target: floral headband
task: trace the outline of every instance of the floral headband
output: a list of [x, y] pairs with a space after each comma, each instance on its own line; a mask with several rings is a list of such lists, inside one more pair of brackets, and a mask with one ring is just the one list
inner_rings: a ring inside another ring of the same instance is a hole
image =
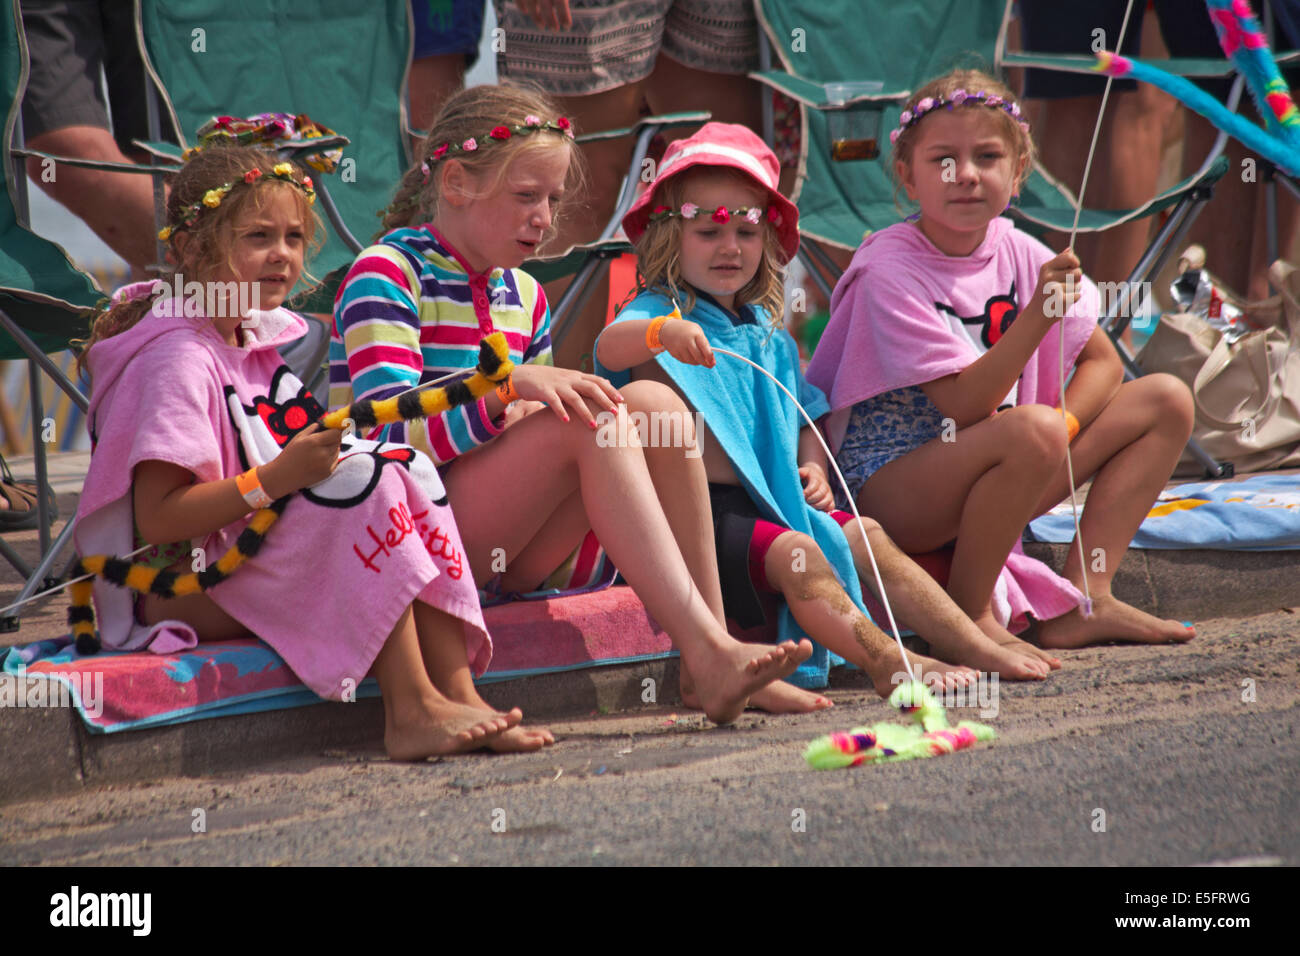
[[752, 224], [759, 224], [765, 213], [768, 221], [778, 225], [781, 217], [775, 206], [765, 208], [755, 207], [742, 207], [730, 210], [723, 206], [712, 210], [702, 210], [695, 203], [683, 203], [676, 211], [664, 205], [656, 206], [647, 219], [654, 222], [675, 218], [694, 220], [703, 212], [716, 223], [726, 224], [733, 216], [742, 218]]
[[1030, 125], [1021, 118], [1021, 110], [1016, 102], [995, 94], [987, 93], [983, 91], [969, 92], [963, 89], [957, 89], [947, 97], [926, 97], [920, 100], [910, 109], [905, 109], [900, 116], [899, 126], [890, 133], [890, 144], [895, 144], [903, 131], [914, 125], [927, 113], [942, 107], [951, 108], [966, 105], [979, 105], [1003, 110], [1015, 119], [1022, 130], [1028, 133]]
[[549, 130], [561, 133], [570, 139], [575, 139], [571, 121], [565, 117], [560, 117], [555, 121], [543, 121], [535, 115], [527, 115], [522, 124], [507, 127], [503, 125], [496, 126], [486, 136], [479, 139], [472, 137], [458, 144], [446, 142], [438, 146], [421, 164], [424, 182], [428, 182], [432, 165], [449, 155], [467, 152], [474, 152], [483, 147], [491, 145], [493, 141], [505, 141], [519, 134], [526, 134], [544, 130]]
[[[205, 208], [218, 208], [226, 195], [237, 186], [254, 184], [263, 177], [262, 169], [255, 167], [248, 170], [240, 180], [236, 180], [206, 191], [201, 200], [181, 209], [178, 222], [168, 225], [158, 233], [159, 240], [166, 242], [179, 229], [192, 227]], [[299, 180], [293, 177], [294, 167], [288, 161], [275, 164], [267, 177], [291, 183], [303, 190], [309, 204], [314, 204], [316, 196], [312, 179], [305, 175]]]

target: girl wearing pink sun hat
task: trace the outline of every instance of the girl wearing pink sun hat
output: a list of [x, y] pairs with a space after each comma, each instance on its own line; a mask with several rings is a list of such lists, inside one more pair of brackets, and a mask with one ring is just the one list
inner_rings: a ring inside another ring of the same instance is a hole
[[659, 209], [666, 185], [689, 169], [700, 166], [721, 167], [738, 170], [752, 180], [766, 192], [766, 220], [774, 226], [784, 262], [794, 258], [799, 242], [797, 207], [778, 191], [779, 163], [774, 153], [759, 137], [746, 127], [734, 124], [710, 122], [689, 138], [674, 141], [668, 147], [650, 187], [639, 196], [621, 222], [630, 242], [635, 244], [645, 232], [653, 215], [677, 210]]

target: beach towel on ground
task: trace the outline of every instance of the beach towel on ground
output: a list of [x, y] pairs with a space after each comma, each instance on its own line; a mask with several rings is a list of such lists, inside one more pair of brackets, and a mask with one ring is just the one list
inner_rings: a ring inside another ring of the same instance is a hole
[[[865, 615], [859, 582], [847, 541], [835, 519], [807, 504], [798, 472], [798, 432], [806, 423], [793, 403], [770, 379], [736, 359], [720, 354], [714, 369], [685, 364], [663, 351], [655, 360], [707, 424], [708, 434], [701, 439], [719, 441], [743, 487], [768, 521], [813, 536], [846, 591]], [[795, 342], [783, 329], [772, 330], [765, 310], [744, 306], [739, 315], [729, 313], [705, 294], [698, 294], [696, 307], [686, 318], [701, 325], [712, 344], [742, 354], [774, 374], [815, 420], [828, 410], [823, 394], [803, 380]], [[815, 654], [789, 679], [798, 686], [817, 688], [826, 686], [828, 669], [844, 661], [818, 645]], [[642, 293], [621, 312], [615, 322], [642, 320], [672, 312], [673, 302], [656, 293]], [[781, 604], [778, 630], [780, 639], [798, 641], [806, 636], [785, 605]], [[629, 381], [628, 372], [612, 373], [597, 363], [597, 374], [607, 375], [616, 386]]]
[[[340, 699], [361, 683], [400, 615], [417, 598], [463, 621], [467, 655], [475, 675], [485, 671], [492, 652], [468, 563], [437, 472], [430, 461], [410, 447], [345, 438], [336, 470], [328, 479], [294, 496], [256, 555], [228, 579], [206, 592], [217, 605], [277, 650], [300, 680], [322, 697]], [[167, 461], [193, 473], [198, 483], [231, 477], [271, 459], [323, 410], [282, 362], [275, 348], [304, 334], [305, 320], [284, 309], [252, 313], [244, 348], [227, 345], [207, 319], [181, 316], [181, 304], [164, 297], [132, 329], [94, 345], [89, 357], [94, 386], [88, 421], [95, 447], [78, 510], [76, 541], [79, 554], [125, 554], [133, 550], [135, 521], [131, 496], [133, 467], [145, 460]], [[195, 647], [197, 637], [187, 625], [172, 621], [149, 628], [136, 623], [133, 594], [99, 580], [94, 583], [97, 620], [106, 647], [163, 653]], [[210, 564], [227, 551], [248, 522], [246, 517], [194, 543]]]
[[[1137, 531], [1130, 547], [1157, 549], [1272, 550], [1300, 549], [1300, 474], [1256, 474], [1239, 480], [1188, 483], [1167, 488], [1158, 498]], [[1073, 541], [1074, 530], [1068, 502], [1030, 523], [1032, 540], [1056, 543]]]

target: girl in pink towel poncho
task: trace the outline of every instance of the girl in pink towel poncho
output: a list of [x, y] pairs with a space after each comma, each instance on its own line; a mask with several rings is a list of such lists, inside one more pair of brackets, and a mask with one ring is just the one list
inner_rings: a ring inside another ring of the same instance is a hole
[[94, 390], [88, 420], [95, 448], [78, 511], [77, 543], [80, 554], [127, 554], [145, 544], [156, 546], [137, 560], [182, 572], [200, 571], [227, 552], [256, 510], [290, 494], [282, 516], [243, 565], [207, 591], [186, 596], [133, 595], [97, 579], [94, 594], [102, 640], [110, 647], [164, 652], [252, 633], [272, 646], [305, 684], [323, 698], [348, 700], [368, 673], [378, 678], [385, 709], [385, 746], [396, 760], [481, 748], [534, 750], [554, 740], [546, 730], [520, 727], [521, 711], [498, 712], [477, 696], [472, 679], [486, 669], [492, 651], [463, 547], [435, 467], [409, 446], [365, 442], [316, 423], [323, 409], [282, 362], [276, 348], [305, 334], [305, 319], [281, 307], [302, 273], [304, 252], [316, 236], [312, 183], [297, 167], [257, 149], [216, 146], [191, 159], [173, 182], [163, 234], [177, 265], [175, 277], [127, 288], [94, 325], [86, 356]]
[[[1188, 388], [1171, 376], [1151, 375], [1124, 384], [1121, 360], [1097, 322], [1098, 296], [1070, 249], [1056, 255], [1001, 216], [1031, 168], [1033, 144], [1010, 90], [979, 71], [956, 71], [924, 85], [909, 102], [892, 137], [895, 176], [920, 215], [868, 236], [834, 291], [831, 318], [806, 376], [829, 396], [832, 411], [827, 429], [860, 510], [876, 518], [899, 547], [916, 554], [954, 545], [947, 591], [996, 642], [1060, 667], [1050, 650], [1118, 640], [1157, 643], [1189, 640], [1195, 632], [1177, 622], [1161, 620], [1119, 601], [1111, 593], [1112, 579], [1136, 529], [1163, 488], [1191, 431], [1193, 412]], [[1019, 552], [1024, 525], [1068, 496], [1067, 445], [1077, 483], [1093, 479], [1080, 523], [1088, 567], [1072, 546], [1061, 579]], [[1032, 617], [1040, 621], [1037, 647], [1012, 636]], [[1068, 387], [1060, 410], [1060, 321], [1063, 327]], [[1085, 570], [1095, 613], [1085, 618], [1081, 605]]]

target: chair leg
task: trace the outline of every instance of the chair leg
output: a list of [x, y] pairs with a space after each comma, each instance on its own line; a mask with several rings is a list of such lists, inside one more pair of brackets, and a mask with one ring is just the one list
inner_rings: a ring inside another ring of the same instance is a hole
[[29, 372], [33, 449], [37, 491], [38, 529], [40, 552], [43, 555], [47, 554], [50, 544], [48, 496], [45, 492], [48, 487], [48, 464], [46, 454], [46, 443], [43, 439], [44, 412], [41, 391], [41, 381], [39, 368], [35, 361], [29, 361]]
[[828, 301], [830, 301], [833, 290], [827, 278], [822, 273], [821, 269], [825, 269], [827, 274], [838, 279], [840, 270], [824, 251], [814, 241], [805, 241], [800, 244], [798, 254], [805, 266], [808, 273]]
[[24, 580], [30, 578], [33, 570], [3, 538], [0, 538], [0, 556], [3, 556], [14, 568]]
[[[62, 552], [70, 542], [77, 522], [74, 516], [66, 525], [55, 540], [52, 546], [29, 576], [23, 588], [15, 598], [14, 603], [22, 602], [39, 591], [53, 586], [58, 582], [47, 580], [47, 576]], [[21, 611], [15, 609], [13, 613], [0, 620], [0, 632], [10, 632], [18, 630]]]

